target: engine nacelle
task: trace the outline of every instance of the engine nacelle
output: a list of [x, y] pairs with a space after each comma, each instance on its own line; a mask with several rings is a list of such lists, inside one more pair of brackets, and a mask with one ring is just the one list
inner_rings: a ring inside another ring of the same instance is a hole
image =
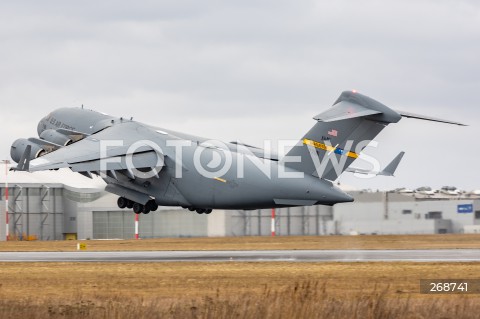
[[45, 130], [40, 134], [40, 138], [49, 142], [63, 146], [66, 146], [72, 143], [74, 141], [67, 136], [58, 132], [57, 131], [52, 129], [47, 129], [49, 130]]
[[22, 139], [18, 139], [11, 145], [10, 155], [13, 161], [17, 163], [19, 162], [21, 158], [24, 153], [27, 146], [29, 145], [31, 146], [31, 150], [29, 160], [32, 160], [46, 154], [46, 151], [39, 145], [29, 141], [26, 139], [20, 138]]

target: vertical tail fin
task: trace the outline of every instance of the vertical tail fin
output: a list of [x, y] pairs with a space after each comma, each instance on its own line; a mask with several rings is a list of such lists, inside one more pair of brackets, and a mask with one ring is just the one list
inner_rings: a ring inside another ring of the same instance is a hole
[[[292, 161], [283, 161], [286, 166], [308, 174], [335, 181], [341, 173], [358, 157], [358, 153], [390, 123], [396, 123], [401, 119], [401, 115], [384, 105], [366, 96], [355, 92], [344, 91], [330, 109], [314, 117], [318, 122], [306, 134], [287, 154], [287, 159], [291, 157]], [[299, 157], [300, 161], [294, 163], [292, 157]]]

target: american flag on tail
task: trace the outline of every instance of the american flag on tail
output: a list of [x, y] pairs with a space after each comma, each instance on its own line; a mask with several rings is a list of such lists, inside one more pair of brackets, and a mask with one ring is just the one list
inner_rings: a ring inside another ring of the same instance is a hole
[[334, 129], [331, 130], [327, 132], [328, 134], [328, 135], [332, 136], [337, 137], [338, 133], [338, 131]]

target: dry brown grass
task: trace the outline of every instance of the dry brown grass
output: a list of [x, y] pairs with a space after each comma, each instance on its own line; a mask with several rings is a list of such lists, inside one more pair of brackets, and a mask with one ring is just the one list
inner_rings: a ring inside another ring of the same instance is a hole
[[476, 318], [480, 310], [480, 297], [476, 295], [462, 296], [458, 295], [438, 296], [419, 294], [419, 278], [478, 278], [480, 273], [480, 263], [239, 263], [235, 262], [217, 263], [186, 263], [0, 263], [0, 318], [234, 318], [439, 318]]
[[[480, 279], [480, 263], [262, 263], [198, 263], [182, 262], [178, 263], [0, 263], [0, 318], [251, 318], [477, 318], [480, 311], [480, 297], [476, 295], [419, 295], [419, 278]], [[96, 251], [121, 250], [231, 250], [254, 249], [407, 249], [480, 248], [480, 235], [417, 235], [413, 236], [356, 236], [197, 238], [110, 241], [86, 241], [89, 250]], [[0, 251], [71, 251], [76, 249], [76, 242], [68, 241], [44, 242], [0, 242]]]
[[[114, 240], [106, 241], [102, 240], [80, 241], [87, 244], [90, 251], [160, 250], [247, 250], [296, 249], [439, 249], [480, 248], [480, 234], [447, 234], [445, 235], [382, 235], [360, 236], [288, 236], [266, 237], [237, 237], [215, 238], [169, 238], [138, 240]], [[31, 242], [12, 241], [8, 242], [0, 242], [0, 251], [72, 251], [76, 249], [77, 241], [37, 241]]]

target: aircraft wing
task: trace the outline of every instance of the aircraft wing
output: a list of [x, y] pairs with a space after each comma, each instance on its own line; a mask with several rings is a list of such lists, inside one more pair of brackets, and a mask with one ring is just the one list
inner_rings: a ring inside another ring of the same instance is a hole
[[[163, 165], [163, 154], [150, 146], [137, 142], [143, 140], [147, 140], [147, 137], [139, 131], [140, 124], [133, 122], [126, 122], [108, 128], [98, 133], [86, 137], [78, 142], [51, 152], [28, 163], [23, 164], [19, 163], [18, 170], [38, 171], [62, 168], [70, 168], [76, 172], [91, 172], [110, 171], [147, 168], [155, 168]], [[134, 149], [131, 146], [137, 143]]]
[[367, 175], [371, 174], [378, 175], [378, 172], [377, 172], [370, 170], [353, 167], [349, 167], [344, 170], [347, 172], [348, 172], [356, 174], [362, 174]]
[[275, 161], [279, 161], [279, 157], [278, 154], [270, 151], [268, 152], [263, 149], [250, 145], [235, 141], [233, 141], [229, 143], [234, 145], [233, 151], [244, 153], [244, 151], [247, 151], [247, 153], [251, 153], [259, 158], [264, 159]]

